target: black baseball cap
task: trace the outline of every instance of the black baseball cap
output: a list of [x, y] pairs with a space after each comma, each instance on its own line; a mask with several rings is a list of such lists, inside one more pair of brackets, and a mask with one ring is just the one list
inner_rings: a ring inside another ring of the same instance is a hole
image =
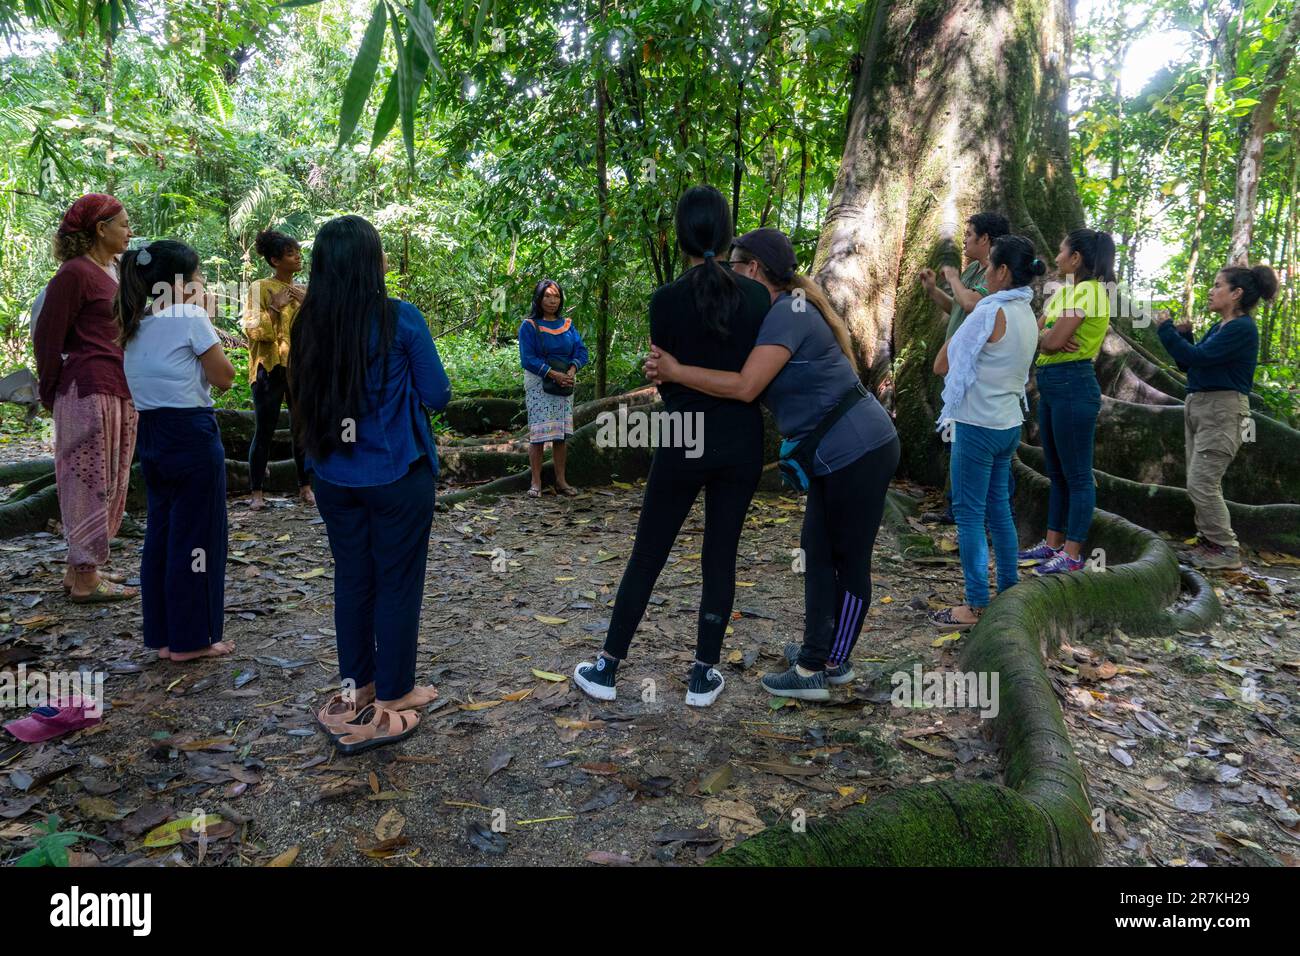
[[793, 279], [797, 264], [792, 245], [786, 235], [779, 230], [770, 228], [761, 228], [745, 233], [733, 241], [733, 247], [741, 248], [764, 265], [766, 270], [776, 281], [787, 282]]

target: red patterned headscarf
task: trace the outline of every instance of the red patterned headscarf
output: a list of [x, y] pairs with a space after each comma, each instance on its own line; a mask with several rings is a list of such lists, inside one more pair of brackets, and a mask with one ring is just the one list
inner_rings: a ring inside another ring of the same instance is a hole
[[59, 236], [68, 236], [76, 233], [92, 231], [98, 222], [114, 218], [124, 209], [123, 204], [113, 196], [99, 193], [85, 194], [73, 203], [64, 215], [58, 231]]

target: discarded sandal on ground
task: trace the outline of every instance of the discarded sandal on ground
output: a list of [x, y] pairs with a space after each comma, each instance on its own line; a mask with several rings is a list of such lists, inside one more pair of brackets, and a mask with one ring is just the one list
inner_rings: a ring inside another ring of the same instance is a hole
[[414, 710], [397, 711], [389, 710], [372, 703], [366, 706], [354, 719], [345, 725], [347, 732], [334, 742], [339, 754], [350, 755], [404, 740], [414, 733], [420, 722], [420, 715]]
[[89, 594], [81, 595], [69, 592], [69, 598], [72, 603], [79, 604], [89, 604], [106, 603], [130, 600], [138, 596], [138, 592], [131, 588], [126, 588], [119, 584], [114, 584], [102, 578]]
[[101, 716], [89, 716], [88, 711], [93, 709], [79, 698], [53, 705], [36, 707], [29, 716], [5, 724], [3, 728], [19, 740], [30, 743], [37, 743], [58, 738], [74, 731], [99, 723]]
[[975, 621], [967, 622], [958, 621], [954, 618], [952, 606], [930, 613], [929, 618], [933, 625], [951, 631], [966, 631], [979, 623], [979, 615]]

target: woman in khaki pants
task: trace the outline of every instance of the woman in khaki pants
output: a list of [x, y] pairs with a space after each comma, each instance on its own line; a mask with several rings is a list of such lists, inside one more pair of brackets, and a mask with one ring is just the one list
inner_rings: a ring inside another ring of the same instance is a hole
[[1278, 290], [1278, 280], [1271, 267], [1260, 265], [1254, 267], [1230, 266], [1218, 271], [1208, 297], [1208, 307], [1221, 317], [1197, 343], [1193, 338], [1190, 320], [1176, 325], [1162, 318], [1157, 331], [1162, 344], [1187, 376], [1185, 419], [1187, 489], [1195, 507], [1198, 543], [1189, 556], [1190, 563], [1205, 569], [1240, 569], [1241, 557], [1222, 491], [1222, 478], [1240, 448], [1250, 411], [1249, 402], [1259, 349], [1258, 333], [1252, 311], [1261, 300], [1271, 300]]

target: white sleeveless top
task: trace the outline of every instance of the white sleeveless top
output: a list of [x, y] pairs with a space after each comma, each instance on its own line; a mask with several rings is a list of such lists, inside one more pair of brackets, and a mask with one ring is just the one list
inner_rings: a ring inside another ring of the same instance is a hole
[[985, 342], [976, 359], [976, 378], [952, 416], [954, 421], [991, 429], [1006, 429], [1019, 426], [1024, 422], [1021, 400], [1038, 342], [1037, 321], [1027, 300], [1005, 303], [1001, 308], [1006, 320], [1006, 332], [998, 342]]

